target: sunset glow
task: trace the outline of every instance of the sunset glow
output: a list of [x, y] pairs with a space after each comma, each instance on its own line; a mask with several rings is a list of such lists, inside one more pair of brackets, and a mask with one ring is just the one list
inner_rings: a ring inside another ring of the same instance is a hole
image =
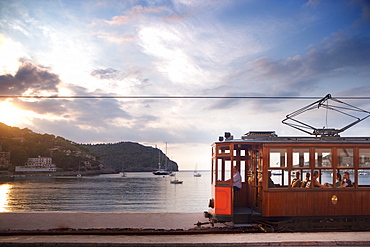
[[34, 117], [37, 115], [36, 114], [30, 111], [26, 111], [15, 107], [12, 103], [8, 102], [0, 102], [0, 122], [4, 123], [11, 126], [16, 126], [28, 121], [28, 118]]
[[[80, 143], [114, 143], [125, 141], [157, 144], [162, 150], [166, 142], [171, 150], [171, 155], [181, 169], [192, 169], [195, 163], [199, 164], [198, 169], [209, 169], [209, 152], [199, 152], [194, 156], [194, 146], [202, 150], [210, 150], [210, 144], [226, 131], [238, 138], [249, 131], [258, 130], [274, 130], [279, 135], [301, 135], [302, 133], [281, 123], [286, 115], [314, 101], [301, 99], [246, 99], [239, 96], [295, 97], [323, 97], [329, 93], [334, 97], [370, 97], [370, 62], [369, 1], [354, 1], [342, 0], [330, 1], [296, 0], [272, 1], [268, 0], [250, 1], [177, 0], [103, 1], [60, 0], [56, 1], [0, 0], [0, 95], [63, 96], [133, 96], [133, 98], [108, 98], [12, 99], [0, 98], [0, 122], [16, 127], [27, 128], [36, 132], [53, 134]], [[367, 119], [343, 134], [369, 136], [370, 120]], [[155, 96], [233, 96], [234, 98], [191, 99], [159, 99]], [[363, 99], [348, 103], [370, 111], [370, 99]], [[319, 116], [310, 120], [318, 124], [327, 121]], [[339, 123], [336, 119], [329, 118], [327, 123]], [[135, 96], [148, 96], [148, 98], [135, 98]]]

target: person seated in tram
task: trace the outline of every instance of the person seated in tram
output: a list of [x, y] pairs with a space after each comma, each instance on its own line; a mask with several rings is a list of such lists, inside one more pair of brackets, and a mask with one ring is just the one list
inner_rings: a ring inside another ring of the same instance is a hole
[[311, 183], [310, 182], [310, 173], [308, 172], [307, 171], [305, 180], [303, 180], [301, 184], [301, 188], [306, 188], [307, 184]]
[[[340, 173], [338, 172], [336, 175], [336, 181], [335, 186], [336, 188], [343, 187], [342, 184], [343, 184], [342, 181], [342, 177]], [[328, 183], [325, 183], [325, 186], [329, 187], [333, 187], [333, 185]]]
[[298, 170], [295, 174], [296, 176], [292, 181], [291, 186], [294, 187], [300, 187], [302, 183], [302, 181], [300, 179], [300, 173]]
[[340, 173], [338, 172], [336, 176], [336, 186], [337, 188], [342, 186], [342, 177]]
[[341, 186], [342, 187], [353, 187], [352, 181], [350, 180], [350, 176], [349, 172], [344, 172], [343, 179]]
[[275, 185], [271, 178], [272, 174], [271, 171], [268, 171], [268, 188], [274, 188], [275, 186]]
[[320, 184], [321, 183], [317, 180], [319, 177], [320, 176], [318, 171], [314, 171], [312, 178], [313, 184], [314, 182], [314, 187], [327, 187], [327, 186]]

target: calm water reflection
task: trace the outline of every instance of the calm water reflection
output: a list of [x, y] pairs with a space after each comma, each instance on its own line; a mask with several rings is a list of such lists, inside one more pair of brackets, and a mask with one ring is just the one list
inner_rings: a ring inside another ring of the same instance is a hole
[[177, 179], [185, 181], [181, 184], [170, 184], [171, 177], [154, 176], [152, 173], [127, 173], [127, 177], [122, 177], [118, 174], [113, 174], [78, 178], [72, 177], [37, 177], [15, 178], [11, 181], [1, 181], [0, 194], [0, 212], [8, 211], [12, 212], [27, 211], [76, 211], [99, 212], [202, 212], [208, 208], [208, 201], [211, 196], [210, 172], [202, 172], [202, 177], [197, 178], [193, 176], [193, 172], [177, 172]]

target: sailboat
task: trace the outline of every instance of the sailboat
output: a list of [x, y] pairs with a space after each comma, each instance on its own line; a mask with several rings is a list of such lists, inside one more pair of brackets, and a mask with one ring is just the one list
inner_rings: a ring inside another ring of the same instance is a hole
[[[160, 155], [161, 153], [159, 149], [158, 148], [159, 154], [159, 159], [158, 166], [158, 170], [154, 171], [153, 172], [154, 175], [169, 175], [171, 172], [161, 168]], [[166, 144], [166, 150], [167, 148], [167, 142]]]
[[121, 172], [120, 170], [119, 174], [121, 177], [126, 177], [126, 173], [124, 172], [123, 165], [121, 167]]
[[197, 164], [196, 164], [194, 172], [194, 177], [200, 177], [203, 175], [201, 173], [197, 172]]
[[77, 178], [81, 178], [82, 176], [80, 172], [80, 164], [79, 162], [78, 174], [76, 176]]

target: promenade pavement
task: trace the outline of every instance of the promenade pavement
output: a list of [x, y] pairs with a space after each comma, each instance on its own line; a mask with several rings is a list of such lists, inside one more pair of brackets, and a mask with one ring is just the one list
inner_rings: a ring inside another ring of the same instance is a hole
[[[29, 212], [17, 213], [5, 212], [0, 214], [0, 246], [87, 246], [164, 246], [370, 246], [370, 232], [333, 232], [311, 233], [228, 233], [220, 232], [216, 234], [199, 231], [190, 234], [189, 230], [193, 229], [198, 221], [205, 222], [205, 217], [200, 213], [98, 213], [76, 212]], [[133, 229], [132, 233], [128, 234], [124, 231], [120, 232], [121, 229]], [[144, 231], [154, 229], [158, 232], [153, 234]]]
[[202, 234], [180, 235], [18, 235], [0, 236], [0, 246], [84, 246], [88, 247], [93, 246], [370, 246], [370, 232], [321, 232], [319, 233], [247, 233], [225, 234]]

